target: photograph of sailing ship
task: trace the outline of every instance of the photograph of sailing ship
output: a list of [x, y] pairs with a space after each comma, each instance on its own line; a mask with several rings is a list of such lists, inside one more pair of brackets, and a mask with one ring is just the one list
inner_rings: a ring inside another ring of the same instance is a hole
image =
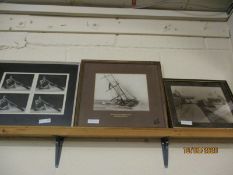
[[95, 83], [94, 104], [93, 109], [99, 111], [97, 110], [110, 111], [149, 111], [148, 89], [147, 85], [147, 81], [146, 74], [109, 74], [97, 73], [95, 77]]
[[51, 92], [55, 92], [64, 91], [66, 87], [67, 81], [67, 77], [68, 75], [49, 74], [39, 74], [39, 75], [36, 87], [36, 91], [42, 91]]
[[0, 96], [0, 114], [19, 114], [24, 113], [26, 108], [29, 95], [27, 94], [23, 94], [5, 93], [1, 93]]
[[184, 121], [190, 121], [200, 123], [233, 123], [233, 106], [232, 102], [228, 103], [221, 88], [219, 87], [184, 86], [171, 86], [173, 101], [175, 107], [177, 118], [179, 122]]
[[34, 74], [15, 73], [14, 73], [5, 73], [5, 76], [3, 76], [4, 81], [3, 79], [2, 83], [1, 90], [14, 91], [29, 91], [31, 88], [34, 76]]
[[62, 114], [65, 112], [63, 111], [64, 105], [64, 95], [50, 94], [35, 94], [33, 98], [31, 109], [31, 113], [49, 114]]

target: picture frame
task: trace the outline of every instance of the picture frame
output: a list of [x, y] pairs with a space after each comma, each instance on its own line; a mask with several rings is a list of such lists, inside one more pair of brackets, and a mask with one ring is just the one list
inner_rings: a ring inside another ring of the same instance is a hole
[[171, 127], [189, 127], [212, 128], [233, 128], [233, 96], [231, 91], [226, 80], [216, 80], [182, 79], [164, 79], [164, 83], [168, 105], [169, 113], [169, 123]]
[[135, 61], [129, 61], [81, 60], [78, 93], [79, 98], [77, 102], [76, 120], [75, 122], [76, 126], [99, 127], [167, 127], [167, 118], [165, 96], [162, 80], [161, 67], [159, 62]]
[[42, 63], [30, 62], [0, 62], [0, 125], [26, 125], [49, 126], [72, 126], [75, 109], [77, 84], [79, 67], [79, 63], [52, 63], [46, 62]]

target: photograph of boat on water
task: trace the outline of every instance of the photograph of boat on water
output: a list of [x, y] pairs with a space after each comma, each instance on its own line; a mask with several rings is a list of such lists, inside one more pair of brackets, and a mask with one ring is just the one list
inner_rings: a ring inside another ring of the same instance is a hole
[[108, 74], [96, 73], [95, 83], [94, 104], [94, 110], [99, 110], [120, 111], [149, 111], [148, 89], [147, 85], [147, 81], [146, 74]]
[[26, 108], [28, 100], [29, 95], [27, 94], [23, 94], [5, 93], [0, 93], [0, 114], [21, 114], [25, 113]]
[[55, 74], [39, 74], [39, 75], [36, 87], [36, 91], [57, 92], [65, 91], [68, 80], [68, 75], [60, 74], [61, 75]]
[[32, 113], [55, 114], [64, 114], [64, 95], [50, 94], [35, 94], [33, 98], [33, 99], [30, 112]]
[[79, 65], [78, 63], [56, 63], [58, 64], [50, 63], [33, 63], [21, 62], [17, 63], [5, 62], [1, 62], [0, 65], [0, 125], [18, 125], [61, 126], [69, 126], [73, 125], [73, 120], [75, 113], [76, 100]]
[[7, 73], [5, 72], [3, 76], [2, 80], [0, 84], [1, 89], [0, 90], [13, 91], [30, 91], [33, 82], [34, 76], [34, 74], [19, 73]]
[[170, 111], [171, 119], [173, 127], [181, 126], [212, 127], [233, 127], [233, 101], [232, 94], [228, 85], [226, 81], [208, 80], [170, 80], [165, 80], [165, 86], [167, 94], [169, 107]]
[[160, 62], [142, 61], [132, 61], [82, 60], [79, 79], [78, 96], [75, 124], [79, 126], [102, 127], [167, 127], [167, 118], [165, 98]]

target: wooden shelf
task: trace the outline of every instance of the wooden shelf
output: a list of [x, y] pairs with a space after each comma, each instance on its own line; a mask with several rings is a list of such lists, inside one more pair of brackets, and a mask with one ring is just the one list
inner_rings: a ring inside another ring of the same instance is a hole
[[23, 126], [0, 126], [0, 137], [53, 137], [57, 136], [66, 137], [91, 138], [159, 138], [163, 137], [178, 138], [233, 138], [233, 128], [226, 129], [218, 128], [159, 128], [108, 128], [86, 127], [45, 127]]
[[204, 138], [233, 139], [233, 128], [226, 129], [218, 128], [120, 128], [86, 127], [53, 127], [19, 126], [0, 126], [0, 137], [56, 137], [55, 147], [56, 145], [55, 154], [55, 167], [57, 168], [59, 165], [64, 137], [90, 138], [136, 138], [144, 139], [149, 138], [161, 138], [161, 143], [164, 165], [166, 169], [168, 166], [168, 156], [169, 142], [169, 138]]

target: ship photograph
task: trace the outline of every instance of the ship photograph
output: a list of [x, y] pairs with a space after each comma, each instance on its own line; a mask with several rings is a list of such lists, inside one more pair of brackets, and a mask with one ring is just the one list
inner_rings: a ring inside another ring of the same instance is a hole
[[93, 110], [114, 111], [149, 111], [149, 103], [148, 94], [147, 81], [146, 74], [111, 74], [97, 73], [95, 78], [95, 84], [94, 101]]
[[173, 86], [171, 87], [173, 98], [174, 104], [178, 121], [190, 121], [200, 123], [233, 123], [233, 103], [228, 103], [225, 97], [221, 88], [220, 87], [216, 87], [182, 86]]

